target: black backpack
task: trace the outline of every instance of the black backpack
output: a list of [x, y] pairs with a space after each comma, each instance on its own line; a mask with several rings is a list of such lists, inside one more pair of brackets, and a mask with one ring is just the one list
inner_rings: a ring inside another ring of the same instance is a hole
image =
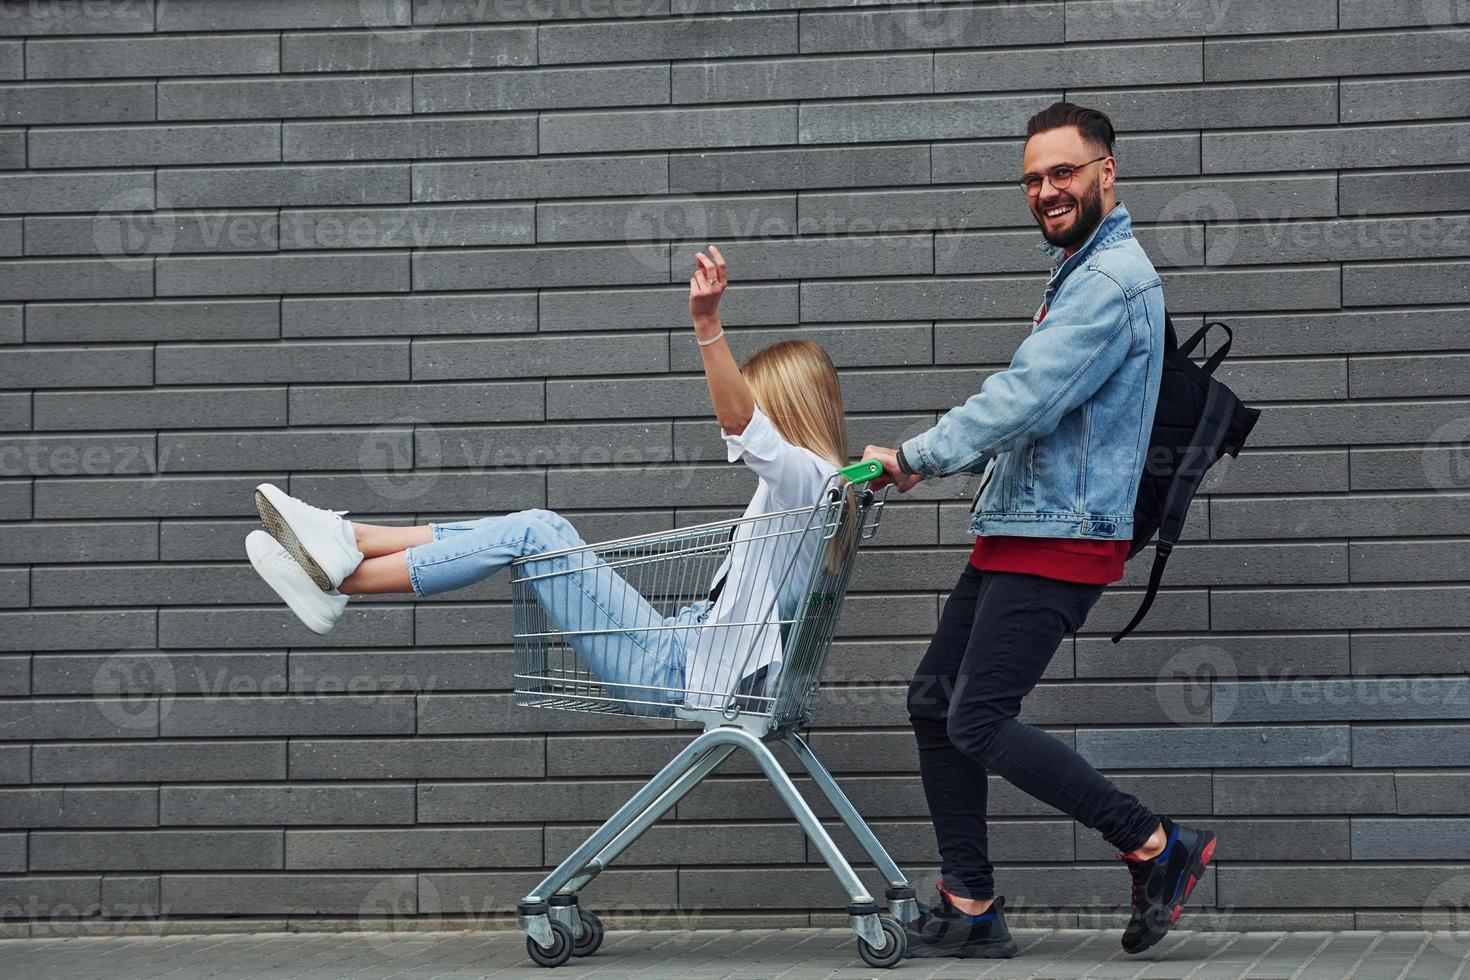
[[[1158, 538], [1149, 583], [1143, 602], [1126, 627], [1110, 638], [1116, 644], [1140, 623], [1153, 603], [1168, 557], [1179, 538], [1191, 502], [1207, 471], [1225, 452], [1235, 458], [1262, 413], [1245, 405], [1231, 389], [1211, 375], [1227, 355], [1234, 337], [1226, 323], [1208, 322], [1180, 346], [1170, 317], [1165, 314], [1165, 351], [1160, 388], [1147, 456], [1138, 487], [1134, 516], [1134, 533], [1128, 559], [1142, 551], [1157, 532]], [[1212, 327], [1219, 326], [1228, 334], [1224, 343], [1200, 366], [1189, 360], [1189, 355]]]

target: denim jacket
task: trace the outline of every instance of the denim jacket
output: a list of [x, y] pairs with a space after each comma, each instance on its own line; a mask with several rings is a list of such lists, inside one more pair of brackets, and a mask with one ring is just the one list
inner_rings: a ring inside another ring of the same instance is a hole
[[1071, 257], [1046, 242], [1038, 246], [1055, 264], [1031, 332], [1017, 350], [1008, 368], [985, 379], [979, 392], [941, 417], [935, 426], [901, 445], [902, 466], [928, 477], [985, 471], [974, 505], [969, 533], [1131, 540], [1136, 494], [1148, 447], [1161, 376], [1164, 338], [1164, 301], [1161, 280], [1132, 233], [1129, 211], [1119, 202]]

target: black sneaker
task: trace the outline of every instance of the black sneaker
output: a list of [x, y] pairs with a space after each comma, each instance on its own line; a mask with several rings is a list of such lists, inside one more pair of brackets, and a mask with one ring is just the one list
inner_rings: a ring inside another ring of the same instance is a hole
[[942, 890], [934, 907], [920, 905], [919, 919], [906, 926], [907, 940], [906, 958], [1010, 958], [1017, 954], [1017, 946], [1012, 940], [1006, 924], [1003, 910], [1004, 896], [996, 896], [990, 907], [983, 914], [971, 916], [956, 909]]
[[1184, 903], [1202, 876], [1215, 848], [1216, 836], [1212, 831], [1198, 830], [1174, 823], [1166, 816], [1160, 820], [1167, 837], [1164, 850], [1153, 858], [1145, 860], [1116, 852], [1115, 857], [1126, 862], [1132, 881], [1132, 914], [1122, 937], [1122, 949], [1131, 954], [1146, 950], [1161, 940], [1181, 915]]

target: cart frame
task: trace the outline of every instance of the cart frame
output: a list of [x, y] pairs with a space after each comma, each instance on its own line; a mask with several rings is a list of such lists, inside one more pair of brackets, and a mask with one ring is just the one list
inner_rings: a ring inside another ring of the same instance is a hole
[[[738, 749], [749, 753], [847, 893], [849, 922], [864, 960], [873, 966], [892, 967], [903, 957], [907, 945], [903, 926], [918, 919], [919, 909], [913, 887], [797, 729], [810, 721], [810, 703], [816, 692], [858, 545], [878, 531], [884, 501], [864, 486], [883, 471], [880, 463], [870, 460], [842, 468], [838, 476], [854, 484], [855, 493], [843, 495], [837, 476], [813, 508], [806, 532], [822, 531], [826, 542], [836, 533], [836, 523], [815, 524], [821, 512], [854, 507], [857, 526], [832, 593], [821, 596], [832, 608], [822, 623], [811, 676], [787, 681], [784, 668], [772, 697], [737, 700], [742, 707], [675, 707], [674, 718], [701, 723], [705, 728], [531, 891], [518, 905], [518, 925], [528, 935], [527, 950], [539, 965], [556, 967], [573, 955], [590, 955], [601, 942], [601, 925], [596, 916], [579, 908], [577, 895], [635, 841]], [[884, 898], [889, 917], [880, 916], [877, 903], [770, 748], [775, 741], [786, 745], [887, 883]], [[527, 706], [609, 711], [591, 699], [561, 700], [517, 689]], [[716, 522], [691, 528], [586, 546], [590, 549], [608, 548], [739, 523]], [[818, 575], [819, 559], [809, 572], [806, 596]], [[532, 556], [512, 564], [516, 566], [542, 556]], [[751, 710], [753, 700], [766, 710]]]

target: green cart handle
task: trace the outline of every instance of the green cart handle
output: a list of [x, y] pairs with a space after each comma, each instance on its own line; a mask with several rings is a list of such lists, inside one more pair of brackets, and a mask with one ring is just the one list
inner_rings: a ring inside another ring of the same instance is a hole
[[875, 459], [868, 459], [859, 462], [853, 463], [841, 468], [837, 472], [851, 483], [863, 483], [875, 479], [885, 471], [881, 462]]

